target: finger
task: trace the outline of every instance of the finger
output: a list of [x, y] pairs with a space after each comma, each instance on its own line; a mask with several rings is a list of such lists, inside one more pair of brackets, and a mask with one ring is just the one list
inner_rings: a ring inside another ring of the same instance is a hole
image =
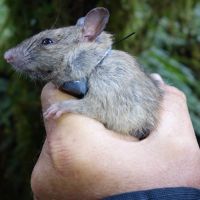
[[71, 96], [58, 90], [54, 84], [50, 82], [46, 84], [43, 89], [41, 95], [41, 99], [43, 111], [44, 111], [52, 104], [56, 102], [69, 99], [73, 99], [74, 97]]
[[44, 122], [47, 134], [47, 136], [54, 130], [57, 124], [57, 122], [56, 121], [51, 119], [52, 120], [47, 119], [48, 113], [46, 112], [50, 106], [54, 103], [65, 100], [69, 99], [73, 99], [74, 97], [71, 96], [58, 90], [56, 86], [53, 83], [49, 82], [44, 87], [41, 94], [41, 99], [42, 107], [44, 118]]
[[181, 143], [184, 141], [190, 142], [192, 146], [193, 145], [197, 146], [197, 143], [194, 131], [190, 117], [187, 105], [186, 98], [183, 92], [172, 86], [167, 85], [163, 85], [162, 87], [164, 91], [164, 94], [161, 107], [160, 114], [159, 122], [157, 127], [155, 131], [150, 135], [149, 139], [151, 139], [151, 137], [156, 137], [156, 140], [165, 142], [165, 140], [168, 140], [175, 141], [175, 143]]
[[[187, 128], [185, 132], [190, 132], [194, 133], [189, 114], [187, 106], [186, 98], [184, 93], [176, 88], [172, 86], [165, 84], [162, 78], [159, 74], [155, 73], [154, 73], [150, 75], [153, 79], [159, 82], [161, 87], [163, 91], [163, 98], [161, 103], [160, 116], [158, 126], [156, 130], [153, 132], [159, 132], [159, 134], [163, 136], [164, 135], [173, 134], [171, 135], [175, 136], [174, 132], [179, 132], [181, 131], [177, 129], [182, 126], [181, 120], [183, 122], [188, 122], [184, 124], [186, 129]], [[176, 129], [177, 130], [172, 130], [172, 129]]]

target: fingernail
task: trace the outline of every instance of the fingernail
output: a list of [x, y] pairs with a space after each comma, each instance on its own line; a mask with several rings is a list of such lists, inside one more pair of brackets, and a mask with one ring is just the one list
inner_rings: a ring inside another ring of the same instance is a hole
[[164, 84], [164, 82], [162, 78], [159, 74], [155, 73], [152, 73], [151, 76], [153, 79], [161, 83], [162, 84]]

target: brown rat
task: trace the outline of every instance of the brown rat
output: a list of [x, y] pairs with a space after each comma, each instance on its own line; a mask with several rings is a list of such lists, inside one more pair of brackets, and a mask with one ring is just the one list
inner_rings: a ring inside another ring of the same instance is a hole
[[24, 41], [20, 44], [6, 52], [4, 56], [7, 61], [18, 71], [25, 73], [31, 77], [46, 81], [52, 81], [58, 88], [64, 83], [70, 81], [75, 81], [83, 79], [88, 81], [88, 90], [84, 98], [75, 100], [76, 99], [58, 102], [50, 106], [44, 114], [44, 118], [58, 118], [64, 113], [68, 112], [79, 113], [95, 119], [101, 122], [108, 128], [122, 134], [129, 134], [135, 136], [140, 139], [147, 136], [150, 132], [156, 128], [158, 121], [160, 108], [162, 97], [162, 91], [154, 80], [143, 72], [134, 58], [125, 52], [111, 49], [112, 43], [112, 36], [103, 31], [109, 19], [109, 13], [107, 9], [103, 8], [95, 8], [88, 13], [84, 18], [80, 18], [75, 26], [72, 26], [50, 30], [46, 30]]

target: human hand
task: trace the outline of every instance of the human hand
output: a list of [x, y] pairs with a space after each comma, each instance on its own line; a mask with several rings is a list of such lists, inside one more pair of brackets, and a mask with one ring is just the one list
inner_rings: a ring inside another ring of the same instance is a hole
[[[200, 188], [200, 151], [195, 136], [189, 115], [184, 94], [175, 88], [167, 85], [163, 84], [165, 94], [162, 106], [160, 121], [159, 125], [155, 131], [151, 133], [149, 137], [141, 141], [134, 140], [133, 137], [125, 137], [104, 128], [102, 124], [92, 119], [83, 116], [70, 113], [63, 116], [57, 121], [51, 120], [45, 121], [45, 125], [47, 136], [39, 158], [34, 168], [32, 175], [31, 184], [35, 199], [41, 200], [52, 199], [56, 200], [77, 199], [98, 199], [115, 194], [146, 189], [166, 187], [187, 186]], [[44, 110], [52, 104], [60, 100], [73, 98], [60, 92], [50, 83], [44, 87], [41, 97], [43, 109]]]

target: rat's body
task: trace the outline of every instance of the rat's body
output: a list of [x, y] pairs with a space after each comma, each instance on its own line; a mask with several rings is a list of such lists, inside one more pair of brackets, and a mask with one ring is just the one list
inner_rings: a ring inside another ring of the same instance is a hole
[[108, 11], [103, 8], [96, 8], [89, 12], [86, 16], [84, 21], [79, 22], [76, 26], [44, 31], [23, 42], [23, 43], [5, 53], [5, 57], [17, 70], [25, 72], [30, 76], [34, 78], [38, 78], [45, 81], [51, 81], [59, 87], [66, 81], [75, 81], [84, 78], [88, 80], [88, 91], [84, 98], [77, 100], [71, 100], [55, 103], [44, 114], [46, 118], [54, 117], [55, 118], [66, 112], [79, 113], [98, 120], [104, 124], [107, 128], [123, 134], [130, 134], [140, 138], [144, 137], [157, 126], [161, 101], [162, 97], [162, 92], [157, 83], [142, 71], [133, 57], [124, 52], [116, 50], [110, 50], [112, 43], [111, 35], [105, 32], [102, 32], [108, 20]]

